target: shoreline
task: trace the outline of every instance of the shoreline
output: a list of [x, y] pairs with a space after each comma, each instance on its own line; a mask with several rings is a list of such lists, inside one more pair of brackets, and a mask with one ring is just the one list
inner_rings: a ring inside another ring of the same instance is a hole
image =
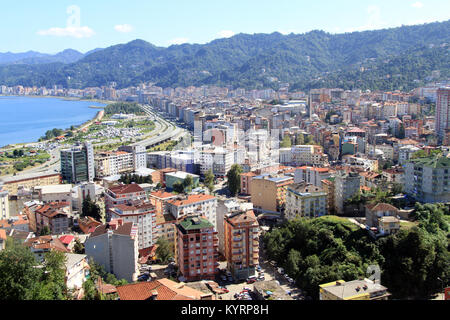
[[[100, 106], [90, 106], [87, 108], [94, 109], [102, 109], [97, 112], [94, 117], [86, 121], [79, 125], [75, 126], [74, 132], [76, 132], [93, 123], [97, 120], [105, 107], [110, 104], [115, 102], [106, 100], [99, 100], [83, 99], [67, 97], [53, 96], [41, 96], [19, 95], [5, 95], [1, 94], [0, 97], [7, 97], [30, 98], [50, 98], [62, 100], [67, 101], [71, 101], [94, 102], [106, 105], [102, 107]], [[4, 146], [0, 146], [0, 152], [8, 149], [13, 149], [26, 147], [27, 145], [41, 143], [45, 143], [51, 140], [40, 141], [34, 141], [21, 143], [9, 144]], [[70, 128], [62, 129], [66, 132], [71, 131]], [[101, 116], [100, 120], [103, 118]]]

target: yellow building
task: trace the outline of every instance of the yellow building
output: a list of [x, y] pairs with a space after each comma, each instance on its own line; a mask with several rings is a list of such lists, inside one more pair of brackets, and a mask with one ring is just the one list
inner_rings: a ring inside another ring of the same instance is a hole
[[282, 208], [284, 208], [286, 200], [286, 194], [288, 186], [294, 183], [294, 177], [273, 177], [267, 174], [262, 176], [254, 177], [251, 182], [251, 201], [254, 205], [255, 208], [261, 209], [265, 211], [276, 212], [280, 212]]
[[320, 300], [387, 300], [390, 295], [386, 288], [377, 282], [372, 281], [368, 279], [357, 280], [346, 282], [344, 280], [340, 280], [325, 284], [320, 285]]
[[15, 176], [1, 179], [4, 184], [3, 187], [4, 190], [8, 191], [9, 195], [17, 195], [19, 187], [22, 187], [30, 190], [35, 187], [39, 186], [56, 185], [61, 183], [62, 179], [60, 173], [42, 175], [42, 172], [37, 174], [31, 174], [20, 176]]

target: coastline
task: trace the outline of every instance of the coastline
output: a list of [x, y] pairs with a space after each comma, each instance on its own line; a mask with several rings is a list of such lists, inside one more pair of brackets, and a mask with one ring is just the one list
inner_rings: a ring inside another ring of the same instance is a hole
[[[74, 130], [75, 132], [85, 128], [96, 121], [99, 117], [105, 107], [110, 104], [114, 101], [94, 99], [96, 100], [88, 99], [83, 99], [67, 97], [55, 96], [44, 96], [22, 95], [6, 95], [0, 94], [0, 97], [9, 97], [32, 98], [49, 98], [62, 100], [69, 101], [73, 101], [94, 102], [106, 105], [102, 107], [100, 106], [90, 106], [87, 108], [96, 109], [102, 109], [97, 112], [93, 118], [86, 121], [80, 125], [76, 126]], [[17, 148], [26, 147], [27, 145], [39, 143], [39, 141], [30, 141], [30, 142], [10, 144], [4, 146], [0, 146], [0, 151]], [[70, 131], [70, 127], [62, 130]], [[100, 119], [100, 120], [104, 117], [104, 112]], [[41, 141], [41, 142], [46, 142], [50, 140]]]

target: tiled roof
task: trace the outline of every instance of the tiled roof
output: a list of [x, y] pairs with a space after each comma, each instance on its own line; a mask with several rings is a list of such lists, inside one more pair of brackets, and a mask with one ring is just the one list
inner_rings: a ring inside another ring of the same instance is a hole
[[160, 190], [150, 193], [150, 195], [157, 198], [164, 199], [175, 197], [176, 197], [176, 195], [168, 192], [166, 192], [162, 190]]
[[67, 245], [71, 243], [74, 239], [75, 237], [72, 235], [63, 235], [65, 236], [61, 236], [59, 239], [62, 243]]
[[33, 238], [28, 240], [25, 244], [26, 246], [35, 248], [36, 249], [53, 249], [57, 251], [64, 252], [70, 252], [58, 238], [53, 238], [53, 237], [49, 235], [50, 236], [42, 236]]
[[198, 202], [201, 202], [216, 199], [215, 197], [210, 195], [199, 194], [197, 195], [189, 195], [186, 199], [180, 200], [171, 200], [167, 202], [175, 206], [184, 206], [194, 204]]
[[370, 204], [366, 206], [369, 210], [374, 211], [393, 211], [397, 212], [398, 210], [397, 208], [389, 204], [383, 203], [377, 203], [375, 204]]
[[138, 184], [131, 184], [127, 185], [124, 185], [114, 186], [108, 189], [115, 194], [123, 194], [140, 192], [144, 192], [144, 188], [143, 190]]
[[167, 286], [169, 280], [165, 281], [158, 280], [150, 282], [143, 282], [117, 287], [117, 291], [119, 295], [120, 300], [148, 300], [152, 298], [153, 292], [157, 291], [157, 296], [156, 300], [192, 300], [196, 299], [184, 295], [180, 292], [175, 291]]
[[0, 239], [5, 240], [6, 240], [6, 231], [4, 229], [0, 229]]
[[240, 213], [235, 215], [231, 215], [228, 219], [232, 224], [247, 223], [251, 224], [258, 221], [255, 215], [253, 210], [249, 210], [249, 211]]

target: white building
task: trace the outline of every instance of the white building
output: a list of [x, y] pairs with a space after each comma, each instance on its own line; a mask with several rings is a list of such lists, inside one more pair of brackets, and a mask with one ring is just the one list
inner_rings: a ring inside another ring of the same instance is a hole
[[119, 279], [124, 279], [130, 282], [136, 281], [139, 273], [138, 266], [138, 258], [139, 254], [137, 226], [130, 222], [128, 223], [118, 220], [105, 225], [99, 225], [96, 229], [85, 242], [85, 252], [88, 257], [104, 267], [106, 271], [113, 274]]
[[305, 182], [313, 185], [317, 187], [322, 187], [322, 180], [327, 179], [331, 176], [330, 168], [326, 168], [310, 167], [305, 166], [296, 169], [294, 173], [294, 183], [299, 184], [297, 183]]
[[88, 278], [90, 274], [89, 267], [87, 259], [87, 255], [83, 254], [79, 254], [65, 253], [66, 259], [65, 265], [66, 273], [66, 285], [69, 290], [74, 290], [81, 289], [84, 283]]
[[5, 190], [0, 186], [0, 220], [9, 219], [10, 215], [9, 211], [9, 207], [8, 192]]
[[198, 215], [203, 216], [217, 228], [216, 212], [217, 206], [217, 198], [210, 195], [199, 194], [197, 195], [189, 195], [185, 197], [180, 197], [176, 199], [170, 200], [167, 203], [166, 210], [176, 219], [187, 216], [194, 215]]
[[289, 220], [295, 219], [297, 217], [306, 217], [310, 218], [319, 217], [327, 214], [327, 193], [320, 188], [304, 182], [299, 184], [292, 184], [287, 187], [285, 217]]
[[38, 186], [34, 188], [34, 191], [38, 192], [39, 201], [43, 202], [44, 204], [48, 203], [57, 202], [57, 203], [61, 202], [65, 202], [69, 203], [72, 209], [72, 184], [62, 184], [59, 185]]
[[341, 172], [341, 173], [336, 174], [335, 185], [335, 207], [338, 214], [342, 214], [344, 211], [344, 202], [349, 199], [356, 195], [360, 191], [361, 179], [359, 174], [355, 173], [345, 173]]

